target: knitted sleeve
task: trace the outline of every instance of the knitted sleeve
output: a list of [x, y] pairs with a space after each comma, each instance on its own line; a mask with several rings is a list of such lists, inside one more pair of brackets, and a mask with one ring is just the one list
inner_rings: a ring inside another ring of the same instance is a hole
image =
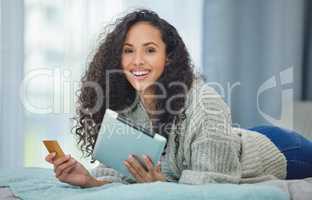
[[189, 135], [188, 139], [189, 147], [187, 151], [190, 156], [190, 164], [187, 169], [182, 171], [179, 181], [179, 183], [190, 184], [222, 183], [239, 183], [241, 175], [241, 169], [239, 160], [240, 146], [240, 140], [239, 136], [232, 133], [231, 128], [231, 117], [229, 109], [220, 96], [210, 87], [204, 88], [198, 93], [198, 101], [193, 102], [193, 111], [190, 117], [190, 122], [187, 135]]
[[105, 180], [110, 181], [115, 183], [119, 183], [128, 184], [130, 183], [128, 179], [124, 176], [119, 173], [115, 170], [111, 168], [110, 168], [105, 165], [101, 163], [99, 163], [99, 165], [94, 168], [90, 170], [90, 174], [95, 177], [99, 180]]

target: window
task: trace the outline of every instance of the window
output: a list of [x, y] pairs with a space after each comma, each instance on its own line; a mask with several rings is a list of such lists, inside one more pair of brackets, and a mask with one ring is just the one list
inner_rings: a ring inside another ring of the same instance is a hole
[[[74, 122], [70, 119], [74, 116], [75, 110], [75, 103], [76, 99], [75, 94], [79, 86], [79, 80], [85, 68], [88, 55], [95, 46], [91, 41], [95, 42], [98, 34], [103, 26], [108, 21], [122, 9], [121, 4], [114, 0], [114, 6], [107, 1], [99, 0], [90, 1], [80, 0], [71, 0], [63, 1], [47, 0], [43, 1], [37, 0], [25, 0], [25, 65], [24, 88], [24, 103], [26, 115], [25, 155], [25, 166], [52, 167], [43, 160], [47, 153], [41, 141], [44, 139], [54, 139], [58, 140], [66, 153], [70, 153], [78, 159], [82, 156], [78, 150], [71, 129]], [[82, 160], [87, 165], [91, 165], [86, 160]]]
[[[59, 141], [65, 152], [71, 154], [79, 159], [81, 155], [76, 146], [74, 137], [70, 132], [73, 122], [69, 119], [74, 116], [76, 99], [75, 93], [79, 86], [79, 80], [85, 69], [90, 53], [96, 46], [97, 38], [103, 27], [118, 16], [122, 16], [125, 12], [137, 7], [148, 7], [158, 12], [160, 16], [165, 18], [178, 29], [190, 51], [195, 63], [200, 66], [201, 48], [200, 44], [201, 30], [201, 1], [194, 2], [175, 0], [169, 3], [165, 0], [152, 2], [148, 1], [138, 1], [114, 0], [114, 4], [109, 0], [47, 0], [43, 1], [37, 0], [25, 0], [25, 63], [24, 90], [25, 98], [24, 102], [26, 115], [25, 154], [25, 166], [52, 167], [43, 160], [47, 153], [41, 141], [45, 139], [55, 139]], [[86, 165], [91, 166], [87, 160], [82, 160]], [[179, 4], [179, 10], [173, 9]], [[187, 11], [191, 15], [186, 15]]]

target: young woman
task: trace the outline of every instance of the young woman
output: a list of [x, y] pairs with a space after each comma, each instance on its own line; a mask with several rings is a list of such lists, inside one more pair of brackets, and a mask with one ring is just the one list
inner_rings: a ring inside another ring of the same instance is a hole
[[[231, 117], [229, 109], [220, 96], [199, 77], [194, 73], [190, 58], [184, 43], [175, 28], [155, 13], [148, 10], [139, 10], [128, 14], [117, 21], [113, 31], [109, 32], [97, 50], [82, 80], [82, 85], [79, 101], [77, 124], [74, 128], [82, 151], [89, 157], [92, 153], [106, 107], [125, 115], [131, 120], [164, 136], [168, 139], [167, 145], [159, 163], [152, 163], [148, 156], [144, 158], [148, 169], [146, 170], [130, 155], [124, 163], [138, 183], [158, 181], [170, 181], [189, 184], [224, 183], [235, 183], [254, 182], [276, 178], [282, 179], [289, 178], [303, 178], [312, 175], [312, 143], [296, 134], [277, 128], [274, 132], [279, 134], [268, 134], [272, 129], [259, 128], [254, 130], [247, 130], [231, 127]], [[107, 167], [102, 163], [90, 172], [73, 158], [68, 155], [59, 159], [54, 159], [54, 154], [49, 154], [45, 159], [54, 165], [55, 175], [60, 181], [83, 187], [91, 187], [116, 182], [130, 183], [128, 178]], [[303, 152], [305, 156], [296, 156]]]

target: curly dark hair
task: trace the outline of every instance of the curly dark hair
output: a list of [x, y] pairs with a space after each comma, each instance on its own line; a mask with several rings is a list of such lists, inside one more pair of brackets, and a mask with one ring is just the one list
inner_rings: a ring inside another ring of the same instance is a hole
[[[106, 109], [109, 108], [118, 112], [131, 107], [131, 105], [135, 105], [137, 98], [136, 90], [132, 87], [126, 78], [125, 74], [122, 73], [106, 75], [109, 70], [122, 70], [121, 62], [121, 58], [123, 46], [128, 30], [135, 24], [139, 22], [147, 22], [158, 29], [166, 46], [166, 54], [168, 62], [165, 67], [164, 71], [157, 82], [165, 88], [167, 94], [166, 98], [156, 100], [156, 110], [162, 110], [161, 114], [156, 115], [157, 123], [153, 125], [154, 131], [168, 138], [170, 131], [169, 125], [175, 123], [175, 118], [184, 110], [187, 91], [189, 90], [195, 77], [189, 54], [183, 41], [175, 28], [151, 10], [141, 9], [132, 12], [117, 20], [114, 25], [114, 29], [106, 34], [96, 51], [84, 75], [81, 80], [81, 87], [78, 98], [77, 115], [75, 118], [76, 123], [73, 128], [73, 132], [77, 137], [77, 143], [83, 153], [83, 155], [87, 157], [92, 155], [99, 130]], [[90, 82], [95, 83], [103, 92], [103, 98], [99, 99], [96, 89], [88, 87]], [[99, 109], [91, 113], [86, 112], [87, 109], [92, 109], [100, 99], [101, 103]], [[173, 82], [183, 83], [187, 89], [177, 86], [169, 85]], [[159, 87], [155, 87], [155, 94], [163, 94]], [[170, 112], [166, 104], [170, 99], [170, 109], [178, 112]]]

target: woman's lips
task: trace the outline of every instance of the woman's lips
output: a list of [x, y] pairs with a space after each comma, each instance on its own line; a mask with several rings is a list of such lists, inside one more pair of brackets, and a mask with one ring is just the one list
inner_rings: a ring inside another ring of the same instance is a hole
[[141, 76], [133, 76], [135, 80], [143, 80], [147, 78], [148, 77], [148, 73], [147, 75]]
[[152, 70], [131, 70], [130, 72], [135, 80], [142, 80], [146, 79], [149, 75], [151, 71]]

